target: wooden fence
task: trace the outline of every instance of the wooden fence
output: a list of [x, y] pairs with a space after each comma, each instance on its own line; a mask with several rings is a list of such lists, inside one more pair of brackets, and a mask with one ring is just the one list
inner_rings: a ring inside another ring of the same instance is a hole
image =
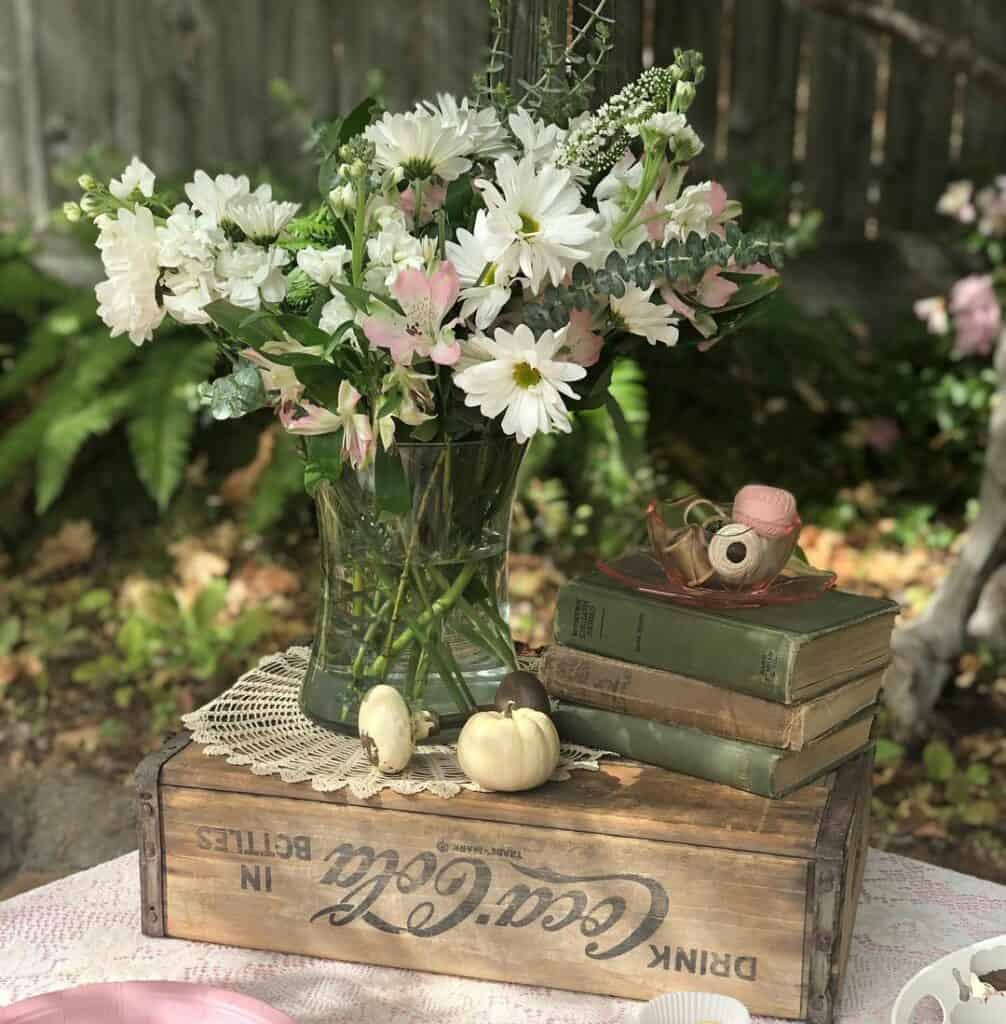
[[[270, 97], [270, 81], [284, 78], [318, 117], [348, 107], [366, 90], [371, 71], [383, 73], [385, 96], [394, 107], [444, 89], [464, 92], [483, 56], [489, 24], [483, 0], [74, 0], [0, 0], [0, 195], [40, 217], [58, 196], [50, 169], [96, 142], [141, 155], [156, 168], [182, 170], [198, 165], [279, 165], [297, 159], [298, 135]], [[823, 210], [830, 230], [853, 234], [924, 228], [933, 224], [933, 205], [944, 183], [957, 172], [1006, 170], [1006, 99], [900, 41], [792, 0], [608, 0], [616, 20], [616, 58], [606, 85], [617, 85], [646, 65], [670, 61], [675, 46], [701, 49], [709, 72], [691, 116], [709, 145], [699, 170], [738, 184], [756, 164], [787, 182], [794, 205]], [[902, 12], [973, 43], [995, 60], [1006, 61], [1006, 3], [1001, 0], [875, 0], [877, 7]], [[510, 44], [519, 74], [535, 67], [535, 25], [542, 13], [565, 16], [571, 0], [514, 0]]]

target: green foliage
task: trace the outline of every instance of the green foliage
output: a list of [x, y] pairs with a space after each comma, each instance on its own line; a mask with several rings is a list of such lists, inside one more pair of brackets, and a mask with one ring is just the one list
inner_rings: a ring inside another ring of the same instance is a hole
[[[12, 319], [17, 341], [0, 382], [0, 399], [17, 413], [0, 425], [0, 488], [29, 473], [34, 477], [36, 512], [45, 512], [62, 493], [75, 462], [89, 441], [124, 425], [138, 475], [160, 509], [165, 508], [182, 477], [198, 415], [195, 387], [213, 372], [217, 348], [188, 329], [164, 330], [142, 360], [126, 338], [111, 339], [97, 319], [93, 293], [68, 289], [53, 283], [32, 265], [25, 246], [0, 245], [0, 257], [6, 252], [11, 259], [0, 263], [0, 321]], [[26, 291], [38, 300], [25, 303], [26, 282], [34, 282]], [[13, 293], [7, 287], [13, 279], [19, 288]]]

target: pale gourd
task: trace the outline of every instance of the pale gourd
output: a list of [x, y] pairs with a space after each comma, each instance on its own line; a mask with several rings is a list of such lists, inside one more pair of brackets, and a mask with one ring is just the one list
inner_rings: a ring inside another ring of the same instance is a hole
[[382, 684], [373, 687], [365, 694], [358, 713], [358, 729], [362, 745], [368, 760], [384, 774], [396, 774], [402, 771], [410, 761], [415, 745], [415, 723], [408, 707], [401, 694], [393, 687]]
[[457, 743], [458, 758], [461, 768], [470, 779], [486, 790], [510, 792], [532, 789], [548, 781], [559, 762], [560, 744], [558, 734], [550, 718], [540, 711], [529, 708], [517, 708], [511, 700], [503, 711], [488, 711], [476, 713], [464, 725]]

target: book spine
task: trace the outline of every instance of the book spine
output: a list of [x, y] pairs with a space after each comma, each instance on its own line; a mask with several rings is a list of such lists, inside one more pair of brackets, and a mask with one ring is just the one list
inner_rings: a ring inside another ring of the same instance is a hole
[[777, 797], [774, 781], [775, 767], [783, 752], [711, 735], [685, 727], [650, 721], [614, 712], [560, 702], [552, 718], [563, 741], [609, 750], [633, 759], [681, 773], [695, 776], [767, 797]]
[[788, 636], [774, 631], [744, 627], [731, 622], [679, 608], [669, 602], [642, 597], [627, 590], [596, 587], [582, 581], [573, 581], [560, 590], [556, 614], [555, 641], [569, 647], [632, 663], [671, 671], [782, 704], [792, 703], [790, 687], [796, 651]]
[[560, 699], [639, 717], [698, 729], [724, 737], [786, 749], [800, 750], [804, 744], [805, 706], [788, 707], [663, 670], [649, 668], [554, 644], [546, 652], [541, 669], [541, 678], [551, 695]]

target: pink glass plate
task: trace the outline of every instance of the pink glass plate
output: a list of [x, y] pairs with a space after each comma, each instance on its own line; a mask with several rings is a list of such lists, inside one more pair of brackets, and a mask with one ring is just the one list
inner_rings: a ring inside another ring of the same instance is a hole
[[291, 1018], [259, 1001], [243, 994], [206, 985], [177, 982], [138, 981], [86, 985], [34, 997], [0, 1009], [0, 1024], [184, 1024], [295, 1024]]
[[798, 603], [814, 599], [835, 586], [837, 579], [833, 572], [815, 569], [793, 557], [779, 575], [763, 588], [756, 590], [719, 590], [708, 587], [691, 587], [668, 576], [661, 565], [652, 555], [641, 552], [621, 557], [610, 563], [599, 560], [597, 566], [600, 571], [622, 585], [641, 593], [695, 606], [710, 608], [745, 608]]

